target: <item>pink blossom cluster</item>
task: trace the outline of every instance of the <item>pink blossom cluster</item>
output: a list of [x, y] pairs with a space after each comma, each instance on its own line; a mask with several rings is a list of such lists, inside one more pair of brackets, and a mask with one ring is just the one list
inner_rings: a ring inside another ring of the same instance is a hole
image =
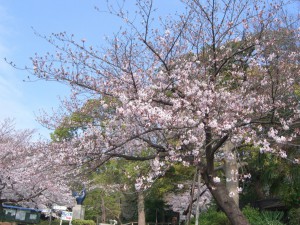
[[19, 131], [14, 128], [13, 120], [5, 120], [0, 125], [0, 156], [1, 160], [0, 167], [0, 203], [16, 203], [33, 207], [41, 207], [39, 208], [49, 207], [49, 203], [53, 203], [67, 205], [72, 205], [72, 198], [68, 183], [70, 181], [66, 174], [70, 175], [65, 170], [67, 166], [61, 166], [60, 159], [61, 155], [57, 154], [49, 148], [49, 145], [40, 141], [38, 142], [33, 142], [31, 138], [33, 131], [27, 130]]

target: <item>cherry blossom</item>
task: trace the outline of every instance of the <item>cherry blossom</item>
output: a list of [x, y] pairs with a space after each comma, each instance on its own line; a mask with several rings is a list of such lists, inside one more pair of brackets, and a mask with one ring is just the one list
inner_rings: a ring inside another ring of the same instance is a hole
[[49, 147], [48, 143], [38, 142], [34, 142], [30, 139], [34, 131], [28, 130], [15, 130], [14, 125], [12, 120], [6, 119], [0, 125], [0, 156], [1, 160], [0, 167], [0, 203], [17, 203], [26, 206], [45, 208], [54, 203], [66, 205], [72, 205], [73, 203], [70, 190], [68, 184], [69, 181], [64, 171], [65, 167], [60, 167], [55, 161], [57, 160], [57, 156]]
[[215, 183], [219, 183], [221, 181], [219, 177], [214, 177], [213, 180]]

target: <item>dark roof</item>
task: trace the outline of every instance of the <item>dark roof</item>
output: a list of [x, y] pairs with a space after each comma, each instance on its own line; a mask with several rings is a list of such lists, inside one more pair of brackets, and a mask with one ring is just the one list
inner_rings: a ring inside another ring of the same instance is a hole
[[254, 207], [257, 207], [261, 209], [268, 209], [272, 210], [285, 208], [286, 206], [282, 200], [277, 198], [268, 198], [270, 199], [265, 199], [257, 201], [254, 203]]

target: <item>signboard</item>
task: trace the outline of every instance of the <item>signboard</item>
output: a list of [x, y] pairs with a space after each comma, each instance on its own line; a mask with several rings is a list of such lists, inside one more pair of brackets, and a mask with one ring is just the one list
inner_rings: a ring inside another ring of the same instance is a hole
[[55, 210], [65, 210], [68, 208], [65, 206], [54, 205], [53, 208]]
[[66, 211], [62, 211], [61, 220], [72, 221], [72, 214], [74, 213]]

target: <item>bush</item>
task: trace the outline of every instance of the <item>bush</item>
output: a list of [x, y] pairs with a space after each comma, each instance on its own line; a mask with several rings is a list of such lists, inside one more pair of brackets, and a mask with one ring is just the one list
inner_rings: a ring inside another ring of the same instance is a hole
[[[72, 225], [96, 225], [96, 223], [92, 220], [83, 220], [75, 219], [73, 220], [72, 221]], [[54, 219], [56, 220], [52, 220], [51, 225], [60, 225], [60, 220], [58, 219]], [[39, 225], [49, 225], [49, 220], [44, 220], [46, 221], [40, 221]], [[69, 221], [62, 221], [62, 225], [69, 225]]]
[[[60, 225], [60, 221], [59, 219], [55, 219], [53, 218], [52, 222], [51, 220], [51, 225]], [[41, 221], [37, 224], [42, 225], [49, 225], [49, 220], [39, 220]], [[69, 221], [62, 221], [62, 225], [69, 225]]]
[[92, 220], [86, 220], [74, 219], [76, 220], [72, 220], [72, 225], [96, 225], [96, 223]]
[[[245, 206], [242, 211], [243, 213], [246, 217], [251, 225], [283, 225], [283, 224], [280, 220], [283, 218], [284, 214], [283, 212], [273, 211], [263, 211], [261, 212], [257, 209], [253, 208], [249, 206]], [[230, 223], [224, 212], [218, 211], [213, 207], [212, 207], [207, 210], [208, 211], [200, 215], [199, 222], [199, 224], [204, 225], [230, 225]], [[297, 213], [293, 212], [291, 213], [295, 216], [292, 218], [300, 219], [300, 216], [297, 217]], [[300, 224], [298, 220], [294, 220], [297, 222], [290, 224], [293, 225]]]
[[283, 225], [283, 223], [279, 221], [283, 219], [284, 213], [279, 211], [264, 211], [262, 212], [261, 213], [262, 218], [266, 225]]
[[264, 223], [261, 219], [261, 215], [259, 211], [256, 209], [249, 206], [245, 206], [247, 207], [244, 207], [242, 211], [243, 213], [246, 217], [251, 225], [264, 225]]
[[279, 221], [283, 218], [284, 214], [283, 212], [273, 211], [265, 211], [259, 212], [259, 210], [251, 207], [250, 206], [246, 206], [242, 211], [247, 218], [250, 224], [253, 225], [283, 225], [283, 223]]
[[289, 222], [290, 225], [299, 225], [300, 223], [300, 208], [292, 208], [289, 212], [288, 214]]
[[199, 219], [199, 224], [204, 225], [230, 225], [230, 223], [228, 219], [225, 214], [226, 213], [220, 212], [222, 211], [217, 211], [213, 208], [209, 208], [208, 211], [202, 214], [200, 214]]

